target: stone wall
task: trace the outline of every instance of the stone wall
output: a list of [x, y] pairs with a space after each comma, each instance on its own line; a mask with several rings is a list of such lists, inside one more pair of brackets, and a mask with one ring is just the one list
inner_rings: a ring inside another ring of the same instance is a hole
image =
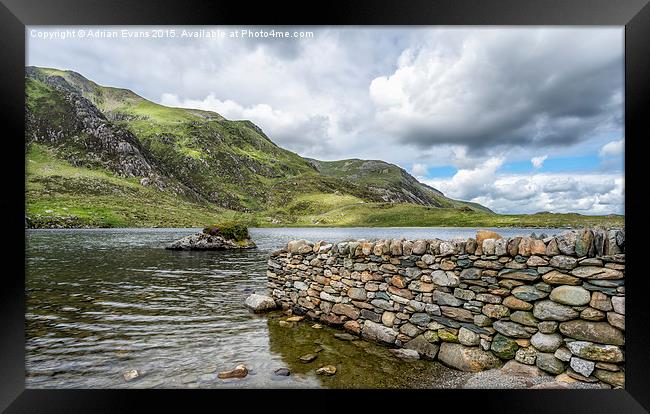
[[625, 270], [624, 230], [584, 229], [544, 238], [530, 237], [503, 238], [492, 231], [479, 231], [475, 239], [445, 241], [439, 240], [393, 240], [355, 241], [332, 244], [322, 241], [314, 243], [303, 240], [289, 242], [286, 248], [273, 253], [268, 262], [268, 281], [274, 300], [284, 308], [398, 349], [397, 356], [436, 359], [449, 366], [466, 371], [477, 371], [500, 366], [506, 362], [511, 371], [539, 375], [553, 374], [567, 381], [601, 382], [616, 387], [624, 385], [624, 274]]

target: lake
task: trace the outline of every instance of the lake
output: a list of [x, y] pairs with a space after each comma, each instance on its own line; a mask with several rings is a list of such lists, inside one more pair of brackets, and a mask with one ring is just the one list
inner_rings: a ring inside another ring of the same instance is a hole
[[[451, 370], [436, 362], [421, 361], [405, 362], [394, 357], [386, 347], [360, 340], [348, 342], [335, 339], [333, 334], [339, 331], [326, 327], [314, 329], [310, 321], [302, 321], [292, 328], [281, 327], [278, 323], [284, 316], [281, 312], [255, 316], [243, 306], [244, 299], [253, 292], [266, 293], [266, 262], [269, 254], [293, 239], [337, 241], [356, 239], [473, 237], [478, 229], [464, 228], [280, 228], [276, 229], [251, 229], [251, 234], [259, 249], [222, 252], [190, 252], [164, 250], [165, 245], [199, 229], [116, 229], [26, 230], [26, 388], [299, 388], [414, 388], [455, 387], [465, 374]], [[218, 380], [217, 372], [232, 369], [241, 362], [249, 368], [249, 375], [243, 379]], [[493, 229], [504, 236], [562, 233], [561, 229], [511, 229]], [[316, 376], [315, 369], [326, 364], [337, 365], [338, 373], [330, 377]], [[142, 377], [127, 383], [121, 374], [136, 368]], [[300, 363], [299, 356], [317, 352], [317, 360], [307, 364]], [[289, 368], [292, 374], [287, 377], [273, 375], [277, 368]]]

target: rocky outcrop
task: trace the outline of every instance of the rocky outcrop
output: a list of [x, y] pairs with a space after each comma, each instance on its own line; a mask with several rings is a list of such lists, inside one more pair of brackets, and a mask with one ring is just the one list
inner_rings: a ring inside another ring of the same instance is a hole
[[625, 248], [623, 230], [585, 229], [542, 239], [527, 237], [504, 238], [494, 232], [482, 232], [468, 240], [365, 240], [336, 243], [296, 240], [271, 255], [267, 274], [273, 297], [278, 304], [330, 325], [349, 327], [349, 332], [389, 346], [414, 351], [398, 353], [406, 358], [436, 359], [449, 366], [466, 371], [479, 371], [507, 364], [506, 371], [521, 372], [530, 375], [551, 374], [563, 379], [616, 387], [624, 383]]
[[174, 242], [165, 248], [169, 250], [219, 250], [244, 249], [250, 249], [256, 247], [255, 243], [249, 239], [241, 240], [243, 241], [228, 240], [218, 235], [213, 235], [202, 233], [197, 233], [197, 234], [186, 236]]

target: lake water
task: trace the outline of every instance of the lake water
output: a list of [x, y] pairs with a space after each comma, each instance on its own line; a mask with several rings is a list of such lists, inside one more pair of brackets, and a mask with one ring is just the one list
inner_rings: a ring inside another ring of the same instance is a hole
[[[394, 357], [385, 347], [359, 340], [346, 343], [333, 337], [337, 331], [331, 328], [315, 329], [306, 320], [289, 329], [277, 324], [284, 316], [280, 311], [263, 316], [251, 314], [242, 304], [252, 292], [266, 292], [266, 261], [269, 253], [298, 238], [335, 242], [350, 239], [472, 237], [477, 229], [459, 228], [284, 228], [279, 229], [251, 229], [251, 234], [259, 249], [235, 252], [186, 252], [165, 250], [164, 246], [181, 237], [194, 233], [198, 229], [142, 229], [28, 230], [26, 250], [26, 352], [27, 388], [195, 388], [242, 387], [265, 388], [329, 387], [334, 388], [409, 388], [454, 387], [464, 374], [449, 369], [436, 362], [421, 361], [405, 362]], [[232, 369], [242, 362], [250, 371], [246, 379], [217, 379], [217, 372]], [[316, 376], [315, 369], [326, 364], [337, 365], [338, 373], [330, 377]], [[530, 235], [532, 229], [497, 229], [502, 236]], [[121, 374], [135, 368], [142, 374], [137, 380], [126, 382]], [[302, 364], [299, 356], [318, 351], [315, 362]], [[285, 377], [273, 375], [277, 368], [290, 368], [292, 375]], [[559, 229], [533, 229], [537, 234], [559, 234]]]

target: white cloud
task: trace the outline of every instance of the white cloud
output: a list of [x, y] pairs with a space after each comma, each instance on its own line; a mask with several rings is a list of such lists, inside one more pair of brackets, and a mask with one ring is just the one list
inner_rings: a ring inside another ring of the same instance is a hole
[[425, 180], [426, 183], [440, 189], [448, 196], [478, 202], [500, 213], [531, 213], [546, 211], [561, 213], [574, 212], [585, 214], [624, 213], [624, 180], [619, 173], [582, 173], [569, 175], [558, 173], [510, 174], [500, 173], [490, 164], [472, 170], [459, 170], [452, 178], [446, 179]]
[[419, 177], [425, 177], [428, 172], [426, 164], [416, 163], [412, 166], [411, 172], [414, 176]]
[[532, 157], [531, 162], [534, 167], [538, 169], [542, 167], [544, 162], [548, 157], [549, 156], [546, 155], [542, 156]]
[[599, 154], [602, 158], [618, 157], [622, 156], [624, 149], [624, 141], [622, 140], [612, 141], [606, 144], [600, 149]]

